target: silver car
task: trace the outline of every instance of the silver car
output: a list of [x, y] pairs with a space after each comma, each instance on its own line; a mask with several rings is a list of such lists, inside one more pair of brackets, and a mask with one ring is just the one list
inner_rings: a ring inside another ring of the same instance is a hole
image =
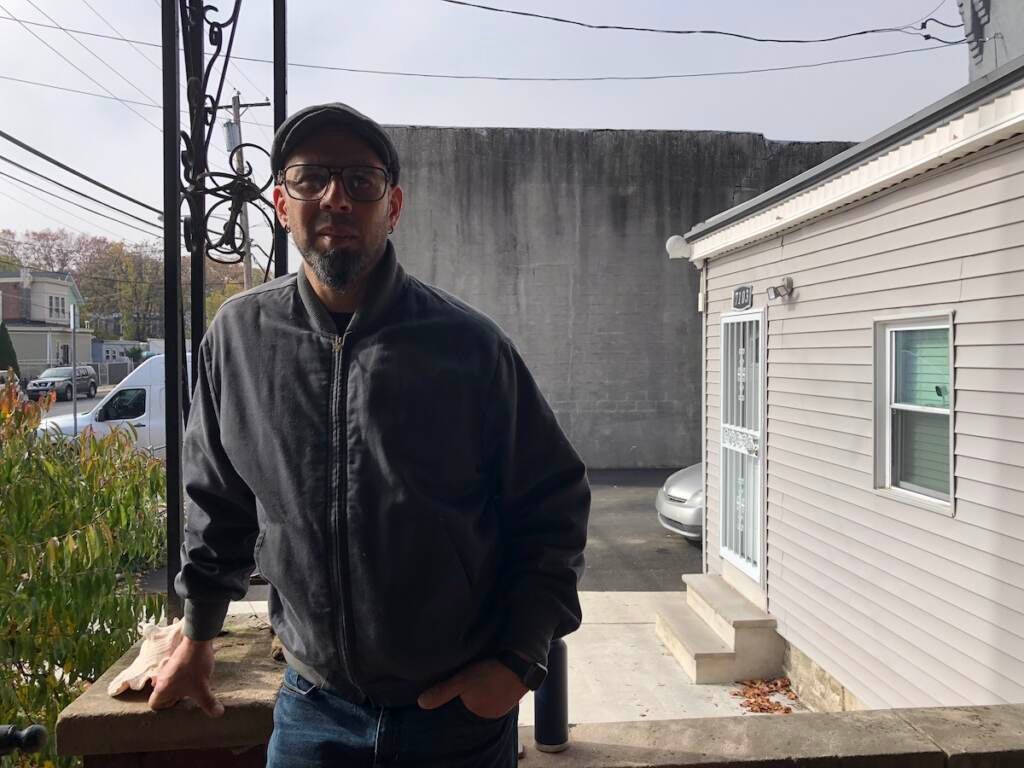
[[704, 492], [702, 481], [702, 464], [699, 463], [678, 471], [671, 475], [658, 491], [655, 504], [659, 523], [665, 528], [694, 541], [699, 541], [703, 538]]

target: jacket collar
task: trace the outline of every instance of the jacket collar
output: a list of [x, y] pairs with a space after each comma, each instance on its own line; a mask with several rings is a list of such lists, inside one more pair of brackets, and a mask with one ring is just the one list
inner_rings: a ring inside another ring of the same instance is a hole
[[[399, 263], [392, 243], [388, 239], [384, 254], [369, 276], [362, 302], [354, 315], [349, 327], [349, 332], [364, 333], [380, 323], [386, 311], [391, 305], [403, 287], [406, 280], [405, 272]], [[304, 265], [298, 269], [298, 290], [303, 304], [316, 330], [327, 335], [337, 335], [337, 328], [330, 313], [320, 300], [308, 279]]]

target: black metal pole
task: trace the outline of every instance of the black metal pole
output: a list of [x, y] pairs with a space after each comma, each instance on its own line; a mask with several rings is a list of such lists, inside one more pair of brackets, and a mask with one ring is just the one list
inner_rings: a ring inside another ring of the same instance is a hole
[[[189, 0], [189, 15], [187, 32], [191, 44], [188, 49], [190, 58], [188, 91], [195, 104], [195, 110], [190, 105], [191, 133], [194, 164], [193, 186], [199, 189], [191, 215], [192, 233], [191, 266], [191, 351], [193, 360], [198, 360], [200, 344], [205, 331], [205, 272], [206, 250], [206, 202], [204, 190], [206, 185], [205, 174], [208, 170], [206, 146], [206, 122], [205, 118], [206, 102], [204, 79], [205, 60], [204, 53], [204, 38], [205, 26], [203, 0]], [[198, 366], [192, 366], [189, 392], [195, 388]]]
[[557, 638], [552, 641], [549, 647], [548, 664], [548, 674], [543, 683], [534, 694], [535, 722], [534, 732], [536, 748], [544, 752], [561, 752], [569, 747], [568, 711], [568, 682], [567, 647], [564, 640]]
[[182, 540], [183, 503], [181, 461], [182, 439], [182, 363], [180, 325], [181, 297], [181, 281], [179, 154], [179, 77], [177, 0], [162, 0], [163, 158], [164, 291], [166, 426], [167, 564], [167, 613], [170, 618], [180, 618], [183, 614], [183, 605], [174, 590], [174, 579], [180, 568], [180, 552]]
[[[287, 45], [286, 22], [286, 0], [274, 0], [273, 11], [273, 55], [274, 89], [273, 104], [275, 131], [287, 118]], [[276, 278], [288, 274], [288, 241], [287, 234], [279, 221], [275, 218], [274, 239], [274, 273]]]

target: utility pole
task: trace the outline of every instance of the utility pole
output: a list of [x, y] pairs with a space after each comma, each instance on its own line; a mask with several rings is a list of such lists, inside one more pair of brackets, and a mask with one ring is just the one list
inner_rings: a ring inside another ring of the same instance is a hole
[[[243, 105], [240, 100], [240, 94], [236, 91], [231, 101], [232, 119], [224, 122], [227, 149], [230, 155], [234, 151], [234, 169], [237, 174], [244, 174], [245, 170], [244, 151], [242, 147], [241, 123], [240, 119], [242, 107], [269, 106], [270, 102], [251, 103]], [[252, 246], [247, 206], [243, 202], [240, 213], [240, 223], [243, 233], [243, 286], [246, 291], [252, 287]]]
[[77, 305], [73, 302], [70, 306], [70, 320], [71, 340], [72, 374], [71, 378], [72, 386], [72, 395], [73, 433], [76, 437], [78, 433], [77, 402], [78, 393], [77, 384], [78, 373], [77, 354]]

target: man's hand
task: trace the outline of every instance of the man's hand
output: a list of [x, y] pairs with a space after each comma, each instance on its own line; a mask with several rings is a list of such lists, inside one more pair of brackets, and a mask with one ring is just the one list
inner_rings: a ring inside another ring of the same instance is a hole
[[215, 697], [210, 688], [210, 681], [214, 666], [214, 654], [212, 641], [194, 641], [184, 636], [180, 644], [158, 671], [154, 681], [154, 689], [148, 702], [151, 709], [157, 710], [172, 707], [184, 697], [190, 698], [210, 717], [220, 717], [224, 712], [224, 707]]
[[424, 692], [418, 699], [419, 707], [430, 710], [438, 708], [460, 695], [464, 704], [474, 714], [487, 719], [497, 719], [508, 713], [526, 693], [527, 689], [517, 675], [499, 661], [491, 659], [475, 663], [462, 670], [449, 679]]

